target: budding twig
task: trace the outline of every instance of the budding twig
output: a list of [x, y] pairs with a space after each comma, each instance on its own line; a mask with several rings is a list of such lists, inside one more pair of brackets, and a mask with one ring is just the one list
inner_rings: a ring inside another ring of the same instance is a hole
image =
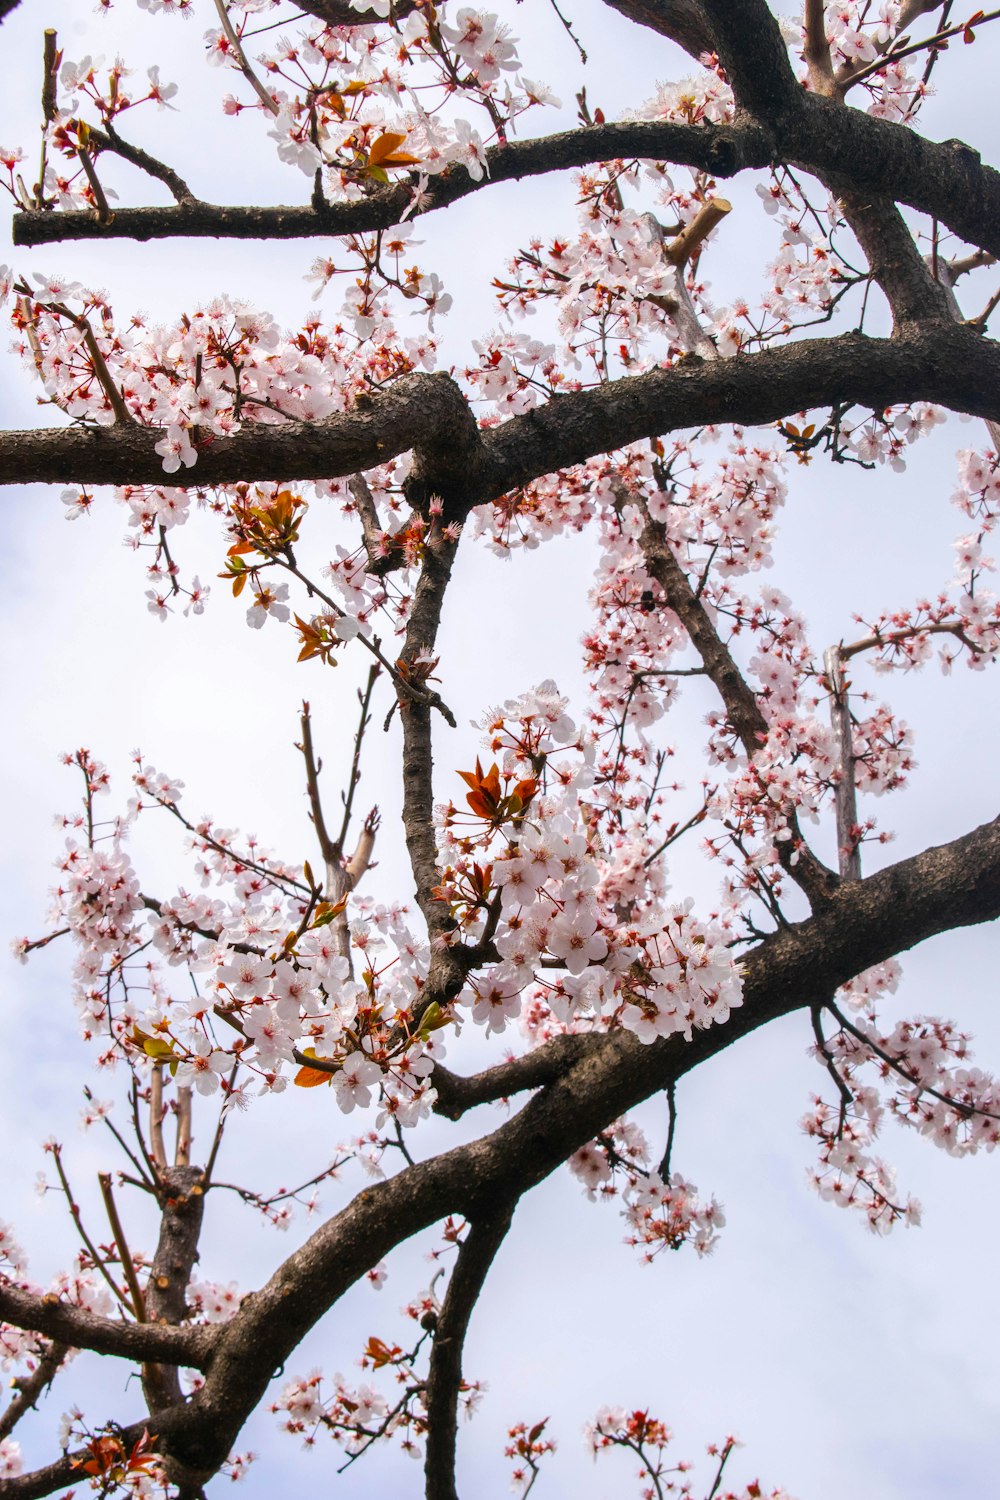
[[215, 5], [223, 31], [233, 51], [233, 55], [242, 74], [254, 89], [265, 108], [273, 115], [277, 115], [280, 109], [264, 85], [257, 77], [247, 58], [238, 35], [234, 29], [224, 0], [215, 0]]

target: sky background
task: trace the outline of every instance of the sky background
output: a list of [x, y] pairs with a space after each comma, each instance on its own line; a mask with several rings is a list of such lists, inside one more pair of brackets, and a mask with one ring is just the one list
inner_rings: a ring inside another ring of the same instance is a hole
[[[899, 1130], [887, 1129], [882, 1150], [924, 1206], [924, 1227], [874, 1239], [858, 1217], [821, 1203], [804, 1182], [813, 1154], [797, 1123], [824, 1077], [809, 1057], [808, 1020], [795, 1016], [756, 1034], [682, 1082], [675, 1166], [724, 1205], [728, 1222], [714, 1255], [700, 1262], [689, 1250], [640, 1265], [613, 1205], [592, 1205], [565, 1171], [524, 1199], [472, 1325], [464, 1368], [491, 1388], [477, 1418], [460, 1432], [460, 1490], [476, 1497], [506, 1493], [505, 1429], [547, 1416], [560, 1446], [534, 1492], [551, 1500], [597, 1500], [629, 1493], [630, 1462], [616, 1453], [592, 1465], [579, 1433], [602, 1403], [647, 1406], [674, 1428], [679, 1458], [734, 1430], [747, 1444], [731, 1465], [730, 1482], [757, 1476], [804, 1500], [838, 1500], [845, 1492], [895, 1500], [989, 1494], [1000, 1458], [996, 1251], [1000, 1212], [995, 1159], [953, 1160]], [[72, 806], [78, 790], [58, 753], [84, 744], [109, 765], [123, 806], [132, 748], [187, 784], [187, 810], [251, 832], [292, 860], [312, 853], [295, 741], [299, 703], [310, 697], [331, 791], [349, 756], [360, 661], [332, 673], [294, 665], [290, 636], [272, 626], [249, 633], [242, 609], [218, 583], [205, 618], [159, 622], [147, 613], [142, 560], [121, 547], [126, 515], [107, 495], [84, 522], [65, 523], [56, 487], [1, 491], [5, 825], [0, 852], [0, 909], [8, 936], [40, 933], [60, 839], [51, 815]], [[770, 582], [793, 596], [818, 647], [851, 634], [851, 615], [905, 604], [946, 584], [962, 519], [950, 506], [956, 448], [986, 441], [982, 428], [953, 421], [921, 444], [903, 477], [816, 465], [793, 473]], [[501, 561], [470, 545], [462, 556], [446, 609], [441, 675], [460, 727], [438, 740], [439, 796], [456, 793], [453, 769], [473, 762], [479, 738], [468, 722], [497, 701], [553, 676], [582, 711], [579, 649], [595, 552], [577, 536]], [[74, 1253], [63, 1203], [33, 1192], [46, 1137], [63, 1139], [78, 1194], [96, 1221], [96, 1171], [117, 1165], [106, 1137], [76, 1129], [83, 1084], [94, 1082], [68, 997], [69, 950], [54, 944], [25, 968], [0, 957], [5, 1044], [0, 1059], [0, 1123], [8, 1157], [0, 1201], [42, 1282]], [[139, 72], [155, 61], [181, 88], [182, 115], [137, 111], [128, 132], [176, 165], [202, 195], [221, 201], [301, 201], [307, 180], [279, 164], [255, 119], [224, 120], [217, 99], [240, 80], [205, 66], [201, 38], [215, 11], [199, 0], [193, 22], [150, 17], [121, 0], [107, 19], [76, 8], [59, 33], [67, 57], [120, 52]], [[323, 243], [162, 242], [143, 247], [115, 241], [14, 252], [17, 270], [57, 273], [109, 289], [119, 318], [138, 308], [164, 320], [222, 290], [257, 303], [293, 327], [313, 308], [304, 275]], [[996, 813], [997, 693], [991, 674], [930, 672], [875, 684], [914, 726], [919, 767], [909, 790], [874, 809], [898, 839], [865, 868], [959, 834]], [[481, 193], [418, 227], [422, 263], [439, 271], [455, 298], [442, 363], [464, 363], [470, 341], [497, 323], [488, 282], [528, 234], [552, 235], [575, 226], [572, 184], [552, 178]], [[584, 70], [547, 5], [509, 6], [526, 74], [547, 80], [569, 106], [580, 81], [611, 119], [637, 106], [663, 80], [691, 71], [676, 49], [590, 2], [570, 7], [591, 61]], [[903, 960], [904, 983], [889, 1013], [953, 1015], [976, 1035], [981, 1065], [1000, 1064], [995, 933], [974, 929], [936, 939]], [[226, 1141], [222, 1174], [261, 1189], [310, 1174], [354, 1131], [323, 1090], [260, 1101]], [[416, 1466], [390, 1449], [372, 1454], [329, 1487], [338, 1452], [322, 1442], [308, 1455], [258, 1413], [240, 1442], [265, 1456], [244, 1484], [244, 1494], [417, 1495]], [[314, 1332], [286, 1373], [341, 1370], [349, 1377], [368, 1334], [404, 1341], [399, 1308], [428, 1281], [427, 1237], [393, 1254], [385, 1289], [357, 1288]], [[996, 159], [996, 122], [988, 110], [997, 48], [989, 28], [942, 64], [922, 128], [935, 138], [964, 137]], [[220, 1193], [210, 1200], [200, 1274], [251, 1290], [308, 1231], [301, 1218], [282, 1238]], [[4, 27], [0, 142], [36, 150], [42, 31], [54, 9], [26, 0]], [[57, 1384], [38, 1421], [20, 1435], [29, 1464], [50, 1459], [58, 1413], [80, 1400], [95, 1421], [139, 1415], [139, 1390], [123, 1365], [85, 1356]], [[708, 272], [718, 296], [755, 292], [773, 247], [773, 224], [757, 213], [750, 179], [725, 189], [736, 211], [712, 247]], [[398, 822], [396, 733], [369, 738], [360, 803], [379, 802], [387, 816], [369, 891], [387, 898], [410, 894]], [[133, 851], [145, 887], [166, 892], [186, 868], [175, 830], [148, 818]], [[56, 425], [14, 358], [1, 353], [4, 426]], [[682, 775], [696, 796], [698, 723], [711, 701], [692, 690], [668, 727]], [[217, 573], [224, 547], [209, 518], [197, 518], [174, 539], [185, 572]], [[672, 896], [713, 897], [700, 861], [671, 866]], [[422, 1152], [492, 1127], [493, 1115], [420, 1133]], [[124, 203], [154, 201], [140, 175], [108, 169]], [[122, 1200], [134, 1241], [151, 1248], [152, 1224], [140, 1201]], [[572, 107], [535, 117], [534, 130], [572, 124]], [[662, 1107], [649, 1105], [637, 1117], [660, 1139]], [[203, 1110], [195, 1122], [204, 1142], [215, 1120]]]

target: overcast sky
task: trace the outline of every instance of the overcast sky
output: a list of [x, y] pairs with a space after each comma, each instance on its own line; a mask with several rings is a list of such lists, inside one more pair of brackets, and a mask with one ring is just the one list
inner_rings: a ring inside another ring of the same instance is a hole
[[[592, 1466], [579, 1431], [602, 1403], [648, 1406], [675, 1429], [678, 1456], [693, 1456], [732, 1429], [746, 1442], [731, 1477], [784, 1485], [798, 1500], [976, 1498], [996, 1487], [1000, 1377], [991, 1339], [999, 1318], [997, 1161], [954, 1160], [893, 1129], [882, 1142], [904, 1188], [924, 1202], [924, 1227], [879, 1239], [806, 1188], [811, 1149], [797, 1123], [824, 1079], [808, 1056], [809, 1022], [796, 1016], [755, 1035], [682, 1083], [675, 1166], [724, 1204], [728, 1222], [715, 1254], [701, 1262], [688, 1250], [640, 1266], [613, 1206], [591, 1206], [565, 1171], [524, 1200], [472, 1325], [465, 1367], [491, 1387], [479, 1416], [461, 1431], [460, 1473], [466, 1496], [504, 1493], [503, 1433], [512, 1422], [547, 1417], [561, 1447], [535, 1491], [541, 1498], [587, 1500], [629, 1493], [629, 1464], [615, 1454]], [[87, 520], [66, 524], [56, 488], [0, 491], [5, 543], [0, 559], [7, 807], [0, 863], [2, 925], [9, 936], [40, 932], [60, 838], [51, 821], [77, 794], [58, 752], [85, 744], [112, 768], [123, 804], [132, 748], [187, 783], [188, 809], [252, 831], [292, 860], [311, 853], [294, 741], [301, 698], [311, 698], [330, 779], [347, 758], [357, 664], [332, 674], [293, 665], [289, 635], [271, 627], [252, 633], [220, 584], [205, 617], [159, 624], [146, 610], [141, 562], [121, 546], [126, 517], [107, 495]], [[849, 634], [853, 615], [905, 603], [946, 583], [960, 517], [949, 505], [956, 448], [986, 440], [976, 426], [951, 422], [921, 445], [904, 477], [817, 465], [794, 474], [770, 577], [806, 613], [817, 648]], [[116, 1165], [106, 1140], [75, 1126], [89, 1065], [68, 999], [69, 950], [54, 945], [25, 968], [0, 959], [6, 1042], [0, 1062], [0, 1123], [8, 1150], [0, 1217], [13, 1221], [39, 1281], [70, 1259], [73, 1244], [62, 1203], [32, 1192], [45, 1137], [60, 1136], [82, 1201], [94, 1205], [97, 1170]], [[504, 563], [471, 546], [460, 563], [447, 611], [441, 675], [460, 724], [437, 750], [442, 780], [478, 750], [470, 718], [549, 675], [582, 706], [578, 638], [587, 625], [591, 544], [573, 537]], [[189, 114], [136, 116], [129, 129], [218, 201], [299, 201], [307, 180], [277, 163], [255, 121], [222, 119], [217, 98], [240, 81], [205, 66], [200, 39], [215, 10], [200, 0], [194, 22], [150, 17], [121, 0], [106, 20], [80, 10], [59, 35], [68, 56], [121, 52], [138, 70], [158, 61]], [[108, 243], [17, 251], [13, 264], [106, 287], [121, 319], [138, 307], [163, 320], [220, 290], [252, 300], [294, 326], [312, 306], [303, 278], [320, 244]], [[885, 859], [958, 835], [995, 813], [996, 684], [990, 674], [931, 672], [878, 685], [916, 729], [919, 768], [908, 791], [876, 808], [898, 836]], [[555, 234], [575, 224], [571, 184], [552, 180], [495, 189], [419, 225], [423, 262], [440, 271], [455, 297], [444, 361], [464, 362], [469, 342], [495, 323], [488, 282], [528, 233]], [[549, 6], [509, 6], [527, 75], [547, 79], [569, 106], [580, 80], [612, 119], [688, 68], [676, 50], [587, 2], [569, 7], [592, 61], [582, 71]], [[896, 1013], [953, 1015], [977, 1036], [980, 1064], [1000, 1066], [995, 933], [976, 929], [937, 939], [906, 959]], [[261, 1101], [228, 1141], [223, 1173], [261, 1188], [308, 1174], [352, 1131], [325, 1090]], [[383, 1291], [360, 1288], [320, 1325], [286, 1373], [351, 1372], [367, 1335], [403, 1340], [399, 1308], [427, 1281], [426, 1240], [396, 1252]], [[939, 139], [959, 135], [997, 156], [989, 27], [975, 46], [949, 54], [922, 128]], [[301, 1220], [283, 1237], [265, 1232], [220, 1194], [209, 1202], [201, 1274], [251, 1290], [307, 1231]], [[36, 149], [42, 30], [52, 11], [26, 0], [4, 26], [0, 142]], [[78, 1399], [95, 1421], [139, 1414], [137, 1381], [87, 1355], [56, 1385], [39, 1422], [20, 1433], [28, 1463], [47, 1460], [59, 1412]], [[306, 1456], [259, 1414], [240, 1442], [267, 1456], [244, 1484], [249, 1496], [325, 1488], [338, 1456], [332, 1444]], [[749, 183], [732, 188], [736, 213], [711, 251], [710, 278], [720, 293], [756, 290], [770, 244]], [[394, 733], [370, 742], [361, 797], [388, 812], [371, 889], [389, 898], [410, 892], [398, 828]], [[353, 1467], [329, 1494], [418, 1494], [417, 1467], [388, 1449]], [[140, 841], [144, 886], [166, 890], [185, 868], [172, 829], [157, 827]], [[52, 422], [18, 364], [3, 352], [4, 426]], [[204, 519], [176, 536], [185, 571], [218, 572], [223, 546]], [[671, 867], [672, 895], [711, 895], [701, 865]], [[124, 203], [152, 201], [138, 175], [110, 172]], [[126, 1222], [151, 1249], [143, 1205], [125, 1200]], [[672, 737], [710, 706], [691, 695]], [[421, 1150], [454, 1138], [452, 1128], [433, 1123]], [[696, 785], [699, 761], [679, 746], [684, 773]], [[538, 125], [572, 124], [571, 108]], [[640, 1116], [659, 1135], [658, 1106]]]

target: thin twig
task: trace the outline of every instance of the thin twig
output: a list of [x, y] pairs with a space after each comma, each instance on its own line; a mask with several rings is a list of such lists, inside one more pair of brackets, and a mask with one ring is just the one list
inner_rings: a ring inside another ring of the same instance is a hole
[[380, 673], [380, 666], [376, 663], [370, 667], [367, 681], [363, 694], [359, 690], [358, 697], [361, 708], [360, 722], [355, 736], [352, 762], [347, 790], [344, 801], [344, 811], [337, 846], [342, 855], [349, 829], [355, 791], [360, 781], [360, 757], [365, 731], [370, 721], [369, 711], [374, 687]]
[[132, 1301], [132, 1310], [137, 1321], [146, 1322], [145, 1302], [131, 1254], [114, 1198], [110, 1173], [98, 1173], [98, 1180], [110, 1224]]
[[299, 747], [305, 762], [307, 788], [312, 820], [325, 864], [329, 865], [339, 857], [341, 845], [335, 845], [331, 839], [326, 827], [319, 790], [318, 779], [322, 764], [315, 759], [312, 735], [310, 705], [306, 700], [301, 708], [300, 723], [302, 741]]
[[[220, 1111], [213, 1139], [204, 1170], [204, 1189], [206, 1193], [212, 1184], [212, 1176], [221, 1146], [228, 1117], [225, 1103]], [[226, 1099], [230, 1099], [236, 1080], [240, 1065], [238, 1061], [233, 1067], [229, 1075], [226, 1088]]]
[[[948, 27], [923, 40], [887, 52], [880, 57], [854, 70], [841, 74], [839, 82], [842, 89], [846, 90], [873, 74], [883, 70], [901, 59], [929, 48], [937, 48], [941, 43], [965, 32], [971, 27], [968, 21]], [[974, 17], [973, 25], [978, 26], [1000, 18], [1000, 8]]]
[[98, 344], [88, 318], [82, 314], [75, 314], [63, 303], [54, 303], [50, 305], [54, 312], [66, 318], [82, 335], [93, 365], [95, 375], [108, 400], [114, 414], [116, 424], [127, 425], [138, 425], [112, 377], [103, 353]]
[[824, 1002], [825, 1006], [839, 1023], [841, 1027], [921, 1094], [926, 1093], [967, 1119], [977, 1116], [988, 1119], [1000, 1120], [1000, 1113], [989, 1111], [980, 1107], [966, 1104], [939, 1090], [915, 1076], [900, 1062], [847, 1018], [832, 999]]
[[100, 1274], [114, 1294], [116, 1300], [122, 1306], [131, 1310], [129, 1302], [124, 1290], [117, 1283], [110, 1273], [103, 1258], [87, 1233], [83, 1223], [81, 1212], [73, 1194], [61, 1160], [61, 1148], [54, 1144], [52, 1151], [57, 1173], [75, 1226], [82, 1242], [90, 1257], [96, 1271]]
[[816, 1005], [811, 1008], [812, 1025], [817, 1048], [824, 1061], [827, 1070], [838, 1090], [840, 1097], [840, 1108], [837, 1133], [838, 1140], [842, 1136], [848, 1110], [855, 1101], [855, 1096], [841, 1074], [829, 1049], [822, 1028], [821, 1019], [822, 1005]]
[[279, 107], [266, 88], [256, 75], [246, 56], [239, 37], [234, 29], [224, 0], [215, 0], [215, 7], [225, 36], [233, 50], [233, 55], [243, 75], [253, 88], [264, 106], [273, 116], [279, 114]]
[[668, 1110], [668, 1132], [664, 1152], [658, 1170], [658, 1175], [665, 1184], [669, 1183], [670, 1171], [676, 1124], [676, 1112], [675, 1081], [671, 1079], [666, 1090], [666, 1095]]

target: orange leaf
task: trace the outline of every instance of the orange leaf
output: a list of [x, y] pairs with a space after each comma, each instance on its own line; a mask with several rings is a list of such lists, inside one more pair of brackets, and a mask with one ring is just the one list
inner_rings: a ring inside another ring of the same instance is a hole
[[401, 165], [417, 163], [420, 159], [397, 151], [398, 147], [402, 146], [406, 139], [406, 135], [393, 132], [384, 132], [370, 147], [368, 155], [368, 166], [375, 167], [388, 163]]
[[375, 1369], [380, 1368], [392, 1362], [395, 1355], [399, 1353], [399, 1349], [395, 1347], [391, 1348], [380, 1339], [371, 1335], [365, 1350], [365, 1357], [371, 1360]]
[[[293, 1082], [295, 1086], [306, 1088], [318, 1087], [322, 1084], [332, 1084], [334, 1074], [323, 1070], [302, 1065], [295, 1076]], [[311, 1048], [305, 1048], [302, 1053], [307, 1057], [316, 1057], [315, 1050]]]

